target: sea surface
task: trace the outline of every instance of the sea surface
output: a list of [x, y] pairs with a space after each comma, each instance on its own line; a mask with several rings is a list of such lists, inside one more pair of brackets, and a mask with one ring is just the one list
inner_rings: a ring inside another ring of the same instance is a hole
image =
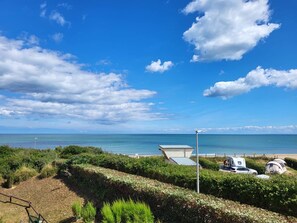
[[[32, 148], [41, 149], [53, 149], [59, 146], [75, 145], [100, 147], [104, 150], [109, 152], [125, 154], [154, 155], [160, 155], [159, 145], [170, 145], [175, 144], [184, 145], [188, 145], [196, 148], [196, 134], [97, 134], [0, 134], [0, 145], [8, 145], [12, 147]], [[213, 134], [200, 134], [198, 139], [199, 151], [200, 154], [255, 154], [290, 154], [297, 153], [297, 135], [242, 135], [232, 134], [225, 135]]]

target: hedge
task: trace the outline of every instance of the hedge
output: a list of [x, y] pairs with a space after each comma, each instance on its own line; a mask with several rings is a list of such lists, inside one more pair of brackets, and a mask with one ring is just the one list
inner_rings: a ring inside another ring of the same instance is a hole
[[186, 189], [154, 180], [109, 169], [98, 167], [81, 165], [79, 166], [72, 166], [70, 170], [72, 174], [72, 179], [80, 186], [92, 193], [94, 198], [98, 196], [97, 202], [111, 202], [117, 199], [131, 199], [143, 201], [149, 205], [155, 216], [165, 223], [168, 222], [172, 223], [177, 222], [189, 223], [202, 222], [216, 222], [225, 223], [229, 222], [240, 223], [244, 222], [247, 223], [293, 222], [297, 221], [295, 217], [286, 217], [279, 214], [236, 202], [222, 199], [210, 195], [198, 194], [191, 190]]
[[258, 162], [253, 159], [249, 158], [245, 158], [246, 164], [247, 167], [250, 168], [255, 169], [258, 173], [259, 174], [265, 174], [265, 164], [261, 163]]
[[213, 170], [218, 171], [219, 169], [219, 164], [217, 164], [217, 163], [205, 158], [200, 157], [199, 160], [199, 164], [204, 168]]
[[285, 160], [288, 166], [296, 170], [297, 170], [297, 159], [290, 158], [286, 157]]
[[[268, 180], [259, 179], [249, 175], [233, 174], [216, 171], [206, 170], [200, 170], [200, 189], [202, 193], [211, 194], [220, 197], [237, 201], [266, 209], [288, 215], [297, 216], [297, 178], [285, 176], [275, 176]], [[94, 165], [114, 169], [128, 173], [135, 174], [158, 180], [162, 182], [169, 183], [194, 190], [196, 189], [196, 178], [195, 167], [187, 166], [182, 166], [166, 163], [159, 157], [153, 157], [137, 159], [122, 155], [108, 154], [102, 154], [89, 159], [90, 163]]]

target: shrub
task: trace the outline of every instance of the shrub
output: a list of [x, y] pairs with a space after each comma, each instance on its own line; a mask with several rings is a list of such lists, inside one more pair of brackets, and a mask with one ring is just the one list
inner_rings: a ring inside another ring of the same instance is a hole
[[[275, 177], [267, 181], [246, 175], [241, 175], [208, 170], [200, 170], [200, 188], [201, 192], [228, 199], [230, 199], [244, 203], [253, 205], [281, 213], [297, 216], [297, 201], [296, 197], [297, 191], [297, 180], [291, 178], [283, 180]], [[125, 172], [142, 176], [194, 190], [196, 189], [196, 178], [195, 167], [187, 166], [182, 166], [166, 163], [159, 158], [149, 157], [137, 159], [131, 158], [127, 156], [111, 154], [100, 154], [92, 158], [90, 162], [94, 165], [110, 168]]]
[[28, 180], [29, 179], [37, 175], [39, 173], [34, 169], [29, 167], [23, 166], [20, 169], [16, 170], [15, 174], [14, 172], [14, 182], [17, 183]]
[[47, 165], [43, 167], [39, 176], [41, 179], [44, 178], [50, 177], [55, 175], [57, 172], [57, 168], [55, 167], [51, 164], [47, 164]]
[[199, 157], [199, 161], [200, 165], [204, 168], [213, 170], [218, 171], [219, 169], [219, 165], [215, 162], [209, 160], [205, 158]]
[[253, 159], [249, 158], [245, 158], [246, 162], [246, 166], [249, 168], [255, 169], [259, 174], [265, 174], [265, 164], [261, 163], [258, 162]]
[[154, 218], [152, 213], [150, 209], [145, 203], [141, 202], [134, 202], [133, 200], [125, 201], [122, 198], [121, 200], [117, 200], [112, 203], [112, 206], [108, 203], [104, 204], [103, 208], [102, 208], [101, 212], [103, 219], [102, 223], [117, 223], [119, 222], [124, 223], [128, 223], [132, 222], [137, 223], [152, 223], [154, 222]]
[[87, 202], [87, 204], [82, 208], [81, 215], [83, 219], [84, 222], [86, 223], [90, 223], [94, 221], [95, 220], [96, 212], [96, 208], [94, 206], [91, 202]]
[[297, 170], [297, 159], [290, 158], [286, 157], [285, 160], [288, 166], [296, 170]]
[[279, 214], [247, 205], [243, 205], [237, 202], [218, 198], [210, 195], [200, 194], [190, 190], [146, 178], [113, 170], [91, 166], [74, 166], [70, 169], [77, 186], [79, 186], [95, 194], [99, 192], [105, 196], [101, 199], [109, 202], [120, 198], [131, 199], [140, 199], [150, 205], [154, 215], [164, 222], [179, 222], [188, 223], [205, 222], [238, 223], [245, 222], [245, 223], [296, 222], [297, 218], [284, 216]]
[[8, 175], [6, 180], [3, 185], [5, 188], [12, 188], [14, 183], [14, 176], [15, 175], [11, 174], [9, 175]]
[[82, 205], [78, 200], [76, 203], [75, 201], [72, 205], [72, 210], [74, 217], [75, 215], [76, 220], [80, 219], [81, 217], [82, 209]]
[[91, 147], [85, 147], [73, 145], [69, 145], [71, 146], [64, 147], [60, 153], [61, 158], [66, 158], [66, 159], [70, 158], [74, 155], [76, 155], [84, 153], [99, 154], [103, 153], [102, 149], [101, 148]]

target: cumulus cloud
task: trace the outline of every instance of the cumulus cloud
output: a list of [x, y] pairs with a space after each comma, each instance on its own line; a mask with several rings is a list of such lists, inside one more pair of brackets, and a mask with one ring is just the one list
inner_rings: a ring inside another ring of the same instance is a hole
[[[148, 90], [138, 90], [127, 86], [121, 74], [111, 73], [102, 73], [98, 74], [86, 71], [78, 64], [70, 60], [71, 56], [48, 50], [37, 47], [26, 48], [23, 40], [12, 40], [0, 35], [0, 92], [2, 92], [2, 96], [0, 104], [0, 115], [14, 117], [57, 117], [74, 118], [86, 120], [91, 120], [105, 124], [119, 122], [125, 122], [131, 120], [150, 120], [159, 119], [160, 115], [152, 112], [152, 105], [148, 102], [143, 102], [143, 100], [154, 96], [156, 92]], [[5, 95], [3, 92], [9, 92]]]
[[186, 14], [197, 12], [199, 12], [199, 15], [196, 20], [188, 30], [184, 32], [183, 37], [186, 41], [194, 45], [196, 52], [191, 61], [194, 62], [200, 61], [233, 60], [240, 60], [244, 54], [256, 46], [261, 39], [268, 37], [271, 32], [280, 27], [280, 24], [269, 23], [271, 13], [269, 9], [268, 0], [215, 0], [194, 0], [187, 5], [183, 11]]
[[253, 89], [266, 86], [274, 86], [282, 88], [293, 89], [297, 89], [297, 69], [293, 69], [285, 71], [283, 70], [268, 69], [264, 69], [258, 66], [256, 69], [249, 72], [246, 77], [240, 78], [234, 81], [217, 82], [213, 86], [208, 89], [204, 91], [203, 95], [209, 97], [220, 97], [226, 99], [251, 91]]
[[62, 41], [64, 36], [62, 33], [56, 33], [52, 35], [52, 39], [56, 42], [58, 43]]
[[158, 61], [152, 61], [151, 64], [146, 66], [146, 71], [153, 72], [158, 72], [162, 73], [168, 70], [174, 65], [172, 61], [166, 61], [162, 64], [160, 59], [156, 60]]

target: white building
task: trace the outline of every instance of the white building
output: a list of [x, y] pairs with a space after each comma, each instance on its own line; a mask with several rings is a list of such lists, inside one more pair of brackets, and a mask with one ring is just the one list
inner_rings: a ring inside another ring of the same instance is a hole
[[159, 150], [161, 150], [166, 159], [168, 159], [170, 162], [175, 163], [179, 165], [196, 165], [196, 163], [192, 160], [190, 158], [192, 154], [193, 150], [193, 148], [187, 145], [159, 145]]

